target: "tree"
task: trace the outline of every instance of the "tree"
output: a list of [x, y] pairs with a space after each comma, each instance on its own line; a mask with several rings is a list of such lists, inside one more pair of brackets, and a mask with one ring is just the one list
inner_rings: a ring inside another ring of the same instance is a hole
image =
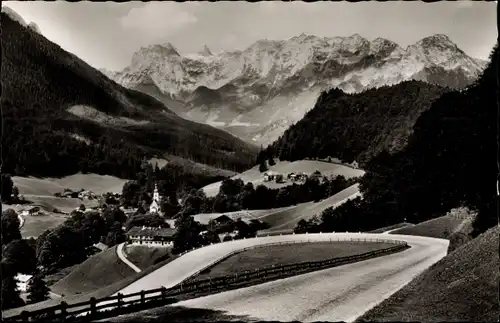
[[84, 204], [80, 204], [79, 209], [79, 211], [84, 212], [85, 212], [86, 208]]
[[307, 233], [309, 229], [309, 225], [307, 221], [303, 219], [301, 219], [297, 224], [295, 228], [294, 229], [294, 233], [300, 234], [303, 233]]
[[114, 206], [109, 206], [103, 211], [102, 216], [104, 219], [108, 228], [109, 228], [116, 222], [118, 222], [122, 224], [126, 222], [127, 221], [127, 217], [123, 211], [118, 207]]
[[175, 221], [176, 233], [174, 234], [173, 247], [172, 252], [176, 254], [198, 247], [201, 245], [200, 233], [201, 229], [199, 224], [196, 222], [192, 216], [183, 214]]
[[12, 193], [13, 197], [14, 202], [15, 201], [19, 201], [19, 190], [17, 186], [14, 186], [13, 189]]
[[259, 165], [259, 172], [262, 172], [260, 173], [267, 171], [268, 169], [267, 165], [265, 160], [262, 160]]
[[45, 282], [42, 277], [41, 273], [36, 272], [29, 281], [27, 288], [28, 295], [27, 300], [28, 298], [28, 304], [37, 303], [49, 299], [49, 295], [50, 289], [47, 287]]
[[1, 221], [1, 241], [2, 245], [6, 245], [12, 241], [21, 239], [21, 235], [19, 227], [20, 223], [17, 213], [12, 209], [8, 209], [2, 212]]
[[110, 228], [108, 233], [105, 239], [105, 244], [110, 247], [121, 243], [126, 241], [126, 238], [125, 233], [122, 228], [122, 224], [119, 222], [115, 222]]
[[11, 176], [8, 174], [1, 173], [1, 201], [4, 202], [10, 202], [12, 198], [13, 188], [13, 182]]
[[1, 297], [1, 309], [6, 310], [12, 308], [19, 307], [24, 305], [24, 301], [21, 299], [17, 284], [17, 279], [13, 276], [2, 276]]
[[127, 220], [125, 224], [126, 230], [128, 230], [133, 227], [135, 226], [158, 227], [167, 228], [171, 227], [169, 225], [163, 218], [156, 214], [146, 214], [142, 215], [138, 214], [140, 215], [134, 215]]
[[276, 165], [276, 164], [273, 157], [271, 155], [268, 160], [269, 166], [272, 166]]
[[33, 272], [36, 268], [36, 253], [34, 248], [28, 244], [26, 240], [13, 240], [3, 248], [2, 253], [3, 261], [10, 264], [13, 270], [17, 273], [29, 274]]

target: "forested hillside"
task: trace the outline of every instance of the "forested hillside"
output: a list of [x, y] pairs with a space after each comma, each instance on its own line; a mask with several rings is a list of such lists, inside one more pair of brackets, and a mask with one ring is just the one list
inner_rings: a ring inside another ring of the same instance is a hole
[[267, 149], [268, 153], [284, 160], [298, 160], [307, 157], [337, 157], [346, 162], [358, 161], [362, 164], [385, 149], [391, 152], [401, 149], [406, 143], [412, 127], [420, 114], [431, 106], [432, 102], [448, 90], [444, 88], [419, 81], [408, 81], [392, 86], [388, 86], [370, 90], [357, 94], [348, 94], [336, 89], [321, 93], [313, 109], [308, 112], [301, 121], [291, 127], [275, 142]]
[[2, 172], [20, 175], [51, 176], [61, 176], [83, 171], [114, 175], [124, 178], [133, 178], [139, 170], [143, 157], [169, 153], [218, 167], [233, 170], [244, 170], [252, 163], [255, 155], [255, 148], [221, 130], [182, 119], [157, 100], [139, 92], [123, 88], [72, 54], [65, 51], [39, 34], [21, 25], [2, 12], [1, 17], [1, 37], [2, 45], [1, 70], [2, 92], [1, 100], [3, 124], [2, 147]]
[[445, 94], [433, 103], [431, 108], [423, 113], [415, 124], [413, 133], [407, 146], [401, 151], [392, 155], [384, 151], [365, 166], [367, 172], [360, 183], [364, 199], [350, 202], [334, 210], [325, 211], [319, 224], [309, 224], [316, 230], [334, 229], [340, 231], [345, 229], [368, 230], [405, 221], [415, 223], [443, 215], [452, 208], [462, 205], [468, 206], [479, 211], [474, 226], [474, 236], [498, 223], [498, 197], [496, 193], [496, 184], [498, 176], [497, 122], [498, 118], [498, 80], [500, 73], [498, 65], [498, 43], [490, 56], [490, 62], [480, 78], [466, 90], [449, 92]]

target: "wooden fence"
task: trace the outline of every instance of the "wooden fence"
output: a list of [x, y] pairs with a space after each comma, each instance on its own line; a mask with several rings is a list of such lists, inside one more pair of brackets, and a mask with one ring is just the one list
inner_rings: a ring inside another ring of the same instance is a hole
[[[190, 278], [171, 288], [160, 288], [123, 295], [119, 293], [117, 295], [98, 299], [92, 297], [88, 301], [70, 304], [63, 301], [58, 305], [28, 312], [24, 311], [19, 315], [3, 318], [4, 321], [36, 321], [40, 320], [47, 321], [85, 321], [103, 319], [123, 314], [136, 312], [150, 308], [167, 305], [178, 301], [177, 297], [205, 294], [211, 294], [230, 289], [238, 288], [249, 285], [329, 268], [371, 258], [378, 256], [403, 250], [409, 247], [405, 241], [377, 239], [354, 239], [333, 239], [313, 242], [374, 242], [394, 244], [394, 246], [351, 256], [340, 257], [317, 261], [312, 261], [260, 268], [242, 273], [214, 278], [200, 279]], [[219, 262], [235, 254], [246, 250], [270, 246], [311, 242], [306, 240], [274, 243], [249, 247], [235, 251], [214, 262]], [[200, 272], [215, 264], [212, 263], [191, 277], [195, 276]]]

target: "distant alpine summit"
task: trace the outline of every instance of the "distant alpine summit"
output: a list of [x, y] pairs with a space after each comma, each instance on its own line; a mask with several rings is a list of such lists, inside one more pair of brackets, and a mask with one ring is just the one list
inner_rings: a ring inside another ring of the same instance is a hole
[[312, 108], [320, 92], [333, 87], [339, 88], [346, 92], [359, 92], [369, 88], [394, 84], [413, 79], [455, 88], [462, 88], [474, 81], [485, 66], [485, 61], [470, 57], [460, 49], [445, 35], [439, 34], [427, 37], [404, 49], [392, 41], [381, 38], [369, 41], [358, 34], [347, 37], [322, 37], [302, 34], [287, 40], [259, 40], [242, 51], [229, 51], [213, 54], [206, 45], [200, 53], [181, 56], [172, 44], [153, 45], [142, 48], [134, 54], [130, 66], [119, 72], [102, 71], [107, 75], [124, 86], [145, 92], [164, 102], [178, 114], [189, 119], [220, 127], [246, 140], [265, 145], [279, 137], [289, 126], [302, 118], [306, 112]]

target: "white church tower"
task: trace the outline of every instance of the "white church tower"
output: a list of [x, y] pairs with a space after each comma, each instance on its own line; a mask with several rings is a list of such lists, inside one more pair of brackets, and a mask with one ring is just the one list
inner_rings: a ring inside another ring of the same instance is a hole
[[156, 214], [160, 213], [160, 205], [161, 199], [157, 188], [157, 184], [155, 182], [155, 186], [153, 194], [153, 200], [150, 206], [149, 212], [152, 214]]

